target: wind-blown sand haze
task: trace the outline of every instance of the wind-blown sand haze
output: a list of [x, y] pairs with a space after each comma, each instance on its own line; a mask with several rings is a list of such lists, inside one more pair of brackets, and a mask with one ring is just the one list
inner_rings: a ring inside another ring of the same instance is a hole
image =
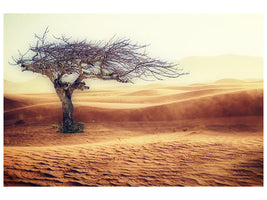
[[85, 126], [84, 133], [68, 134], [58, 133], [52, 125], [58, 123], [62, 118], [61, 104], [55, 93], [25, 94], [4, 94], [4, 186], [11, 186], [263, 186], [263, 82], [259, 80], [244, 80], [224, 79], [216, 82], [185, 85], [167, 85], [153, 84], [144, 86], [128, 87], [104, 88], [75, 93], [73, 97], [74, 111], [74, 120], [83, 122]]

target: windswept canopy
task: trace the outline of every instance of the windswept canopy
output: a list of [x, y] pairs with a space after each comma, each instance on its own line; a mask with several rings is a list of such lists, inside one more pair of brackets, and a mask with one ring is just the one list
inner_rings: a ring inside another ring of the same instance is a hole
[[56, 79], [59, 82], [64, 75], [76, 74], [76, 84], [81, 83], [82, 80], [86, 78], [113, 79], [122, 82], [132, 82], [135, 78], [139, 78], [145, 80], [161, 79], [164, 77], [175, 78], [185, 74], [174, 64], [162, 61], [158, 59], [150, 58], [145, 51], [147, 45], [139, 45], [136, 43], [132, 43], [130, 39], [113, 38], [107, 42], [103, 41], [96, 42], [78, 41], [71, 41], [71, 39], [64, 36], [59, 38], [54, 36], [54, 42], [47, 41], [48, 28], [41, 36], [35, 35], [37, 40], [35, 46], [30, 47], [29, 51], [22, 55], [21, 53], [19, 58], [13, 60], [22, 67], [22, 70], [27, 70], [45, 75], [49, 77], [54, 84]]

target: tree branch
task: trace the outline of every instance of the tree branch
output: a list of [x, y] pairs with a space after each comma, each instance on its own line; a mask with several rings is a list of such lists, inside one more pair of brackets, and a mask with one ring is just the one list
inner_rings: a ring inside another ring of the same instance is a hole
[[61, 86], [64, 87], [78, 89], [85, 89], [82, 80], [88, 78], [96, 78], [104, 80], [114, 80], [122, 82], [132, 82], [136, 77], [147, 81], [149, 78], [161, 80], [164, 78], [176, 78], [186, 74], [181, 72], [177, 65], [149, 57], [146, 52], [147, 45], [140, 45], [136, 43], [132, 43], [130, 39], [122, 39], [113, 37], [112, 39], [105, 43], [102, 41], [93, 42], [81, 41], [72, 41], [65, 36], [57, 37], [53, 36], [56, 41], [47, 42], [47, 35], [49, 31], [47, 27], [41, 37], [35, 34], [35, 38], [37, 39], [36, 45], [30, 48], [29, 51], [24, 54], [19, 53], [20, 57], [14, 60], [17, 65], [21, 66], [23, 71], [28, 70], [36, 73], [40, 73], [49, 77], [51, 81], [58, 80], [60, 83], [60, 77], [66, 74], [78, 73], [79, 75], [74, 84], [66, 86], [61, 82]]

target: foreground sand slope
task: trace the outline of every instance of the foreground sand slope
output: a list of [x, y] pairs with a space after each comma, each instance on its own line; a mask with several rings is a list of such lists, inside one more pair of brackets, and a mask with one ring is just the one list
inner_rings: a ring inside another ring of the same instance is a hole
[[184, 86], [151, 85], [143, 87], [104, 89], [96, 91], [76, 93], [73, 100], [75, 108], [74, 118], [85, 123], [85, 133], [71, 134], [57, 133], [51, 125], [61, 119], [61, 106], [55, 94], [13, 95], [5, 95], [4, 160], [4, 185], [9, 186], [15, 185], [26, 186], [137, 186], [263, 186], [263, 93], [262, 82], [225, 80], [210, 84], [199, 84]]

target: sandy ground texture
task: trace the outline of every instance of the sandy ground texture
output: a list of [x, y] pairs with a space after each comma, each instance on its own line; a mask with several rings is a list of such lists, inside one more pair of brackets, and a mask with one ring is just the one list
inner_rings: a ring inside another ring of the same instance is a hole
[[61, 119], [61, 105], [56, 94], [5, 94], [4, 99], [4, 186], [263, 186], [263, 83], [259, 81], [222, 80], [214, 83], [181, 86], [167, 85], [158, 85], [136, 86], [93, 90], [86, 92], [76, 92], [73, 97], [75, 121], [83, 122], [85, 126], [84, 133], [69, 134], [57, 133], [55, 126]]

